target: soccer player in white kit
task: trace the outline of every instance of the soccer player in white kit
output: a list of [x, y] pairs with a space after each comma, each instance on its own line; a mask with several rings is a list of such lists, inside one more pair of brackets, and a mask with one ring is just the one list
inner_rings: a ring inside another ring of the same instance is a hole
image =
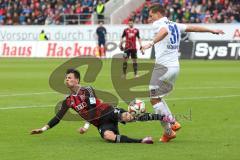
[[160, 122], [164, 130], [162, 137], [160, 139], [161, 142], [167, 142], [176, 137], [176, 131], [181, 128], [181, 125], [176, 121], [163, 97], [167, 95], [172, 89], [175, 81], [179, 73], [180, 68], [179, 67], [178, 53], [180, 42], [181, 37], [181, 33], [186, 32], [207, 32], [215, 34], [224, 34], [223, 30], [214, 30], [199, 26], [195, 26], [176, 23], [169, 20], [165, 16], [165, 9], [161, 5], [157, 4], [150, 7], [149, 12], [149, 17], [153, 22], [153, 28], [155, 35], [151, 43], [147, 44], [142, 47], [142, 51], [143, 51], [152, 47], [155, 47], [155, 56], [156, 58], [155, 62], [155, 66], [153, 70], [151, 79], [149, 87], [150, 93], [150, 100], [156, 113], [159, 113], [166, 116], [168, 118], [168, 122]]

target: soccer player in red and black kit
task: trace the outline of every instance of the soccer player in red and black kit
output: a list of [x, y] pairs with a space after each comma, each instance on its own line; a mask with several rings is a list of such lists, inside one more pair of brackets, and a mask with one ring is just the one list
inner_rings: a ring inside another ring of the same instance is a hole
[[[134, 76], [137, 77], [138, 77], [137, 72], [138, 65], [137, 62], [137, 53], [136, 38], [138, 41], [141, 49], [142, 44], [141, 43], [141, 39], [139, 34], [139, 30], [138, 29], [133, 27], [133, 21], [131, 18], [128, 23], [129, 28], [124, 29], [120, 42], [120, 49], [125, 51], [123, 52], [125, 53], [123, 57], [124, 60], [123, 65], [123, 78], [127, 77], [126, 76], [127, 66], [128, 66], [127, 62], [130, 56], [131, 56], [132, 62], [133, 62]], [[123, 40], [125, 37], [125, 47], [123, 47]]]
[[83, 87], [79, 85], [80, 79], [80, 74], [77, 70], [73, 69], [69, 69], [66, 73], [65, 82], [66, 86], [70, 89], [71, 93], [62, 103], [62, 105], [55, 117], [54, 117], [42, 128], [32, 130], [30, 134], [38, 134], [42, 133], [50, 128], [51, 128], [58, 124], [70, 107], [71, 108], [76, 111], [83, 119], [87, 121], [84, 126], [84, 127], [79, 130], [81, 134], [85, 133], [89, 127], [89, 123], [97, 127], [101, 137], [108, 141], [118, 143], [143, 143], [152, 144], [153, 142], [152, 137], [146, 137], [142, 139], [136, 139], [130, 138], [124, 135], [119, 134], [118, 126], [118, 122], [124, 123], [134, 121], [163, 120], [164, 116], [158, 114], [144, 113], [144, 115], [138, 117], [134, 117], [128, 112], [123, 109], [114, 107], [107, 103], [103, 103], [100, 99], [96, 97], [95, 93], [92, 87]]

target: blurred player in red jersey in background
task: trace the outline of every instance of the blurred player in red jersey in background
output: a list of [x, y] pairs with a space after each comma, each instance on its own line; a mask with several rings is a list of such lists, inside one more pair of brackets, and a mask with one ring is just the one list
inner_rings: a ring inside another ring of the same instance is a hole
[[[138, 77], [137, 72], [138, 67], [137, 60], [137, 53], [136, 38], [138, 41], [141, 49], [142, 43], [141, 45], [141, 40], [140, 36], [139, 31], [136, 27], [135, 29], [133, 25], [133, 21], [131, 18], [128, 23], [129, 28], [124, 29], [120, 42], [120, 49], [123, 50], [124, 50], [124, 54], [123, 59], [124, 59], [123, 66], [123, 78], [126, 78], [126, 73], [128, 64], [127, 63], [130, 55], [133, 63], [134, 74], [135, 78]], [[125, 39], [125, 47], [123, 47], [124, 37]]]
[[124, 135], [119, 134], [118, 126], [118, 122], [125, 123], [125, 122], [136, 121], [163, 120], [164, 116], [157, 114], [145, 113], [138, 117], [133, 117], [130, 113], [125, 111], [124, 109], [118, 108], [106, 103], [103, 103], [100, 99], [96, 97], [95, 92], [92, 87], [83, 87], [79, 85], [80, 79], [80, 74], [77, 70], [73, 69], [69, 69], [66, 73], [65, 81], [65, 85], [70, 89], [71, 93], [62, 103], [62, 105], [55, 117], [54, 117], [42, 128], [32, 130], [30, 134], [40, 134], [59, 123], [70, 107], [71, 108], [76, 111], [86, 122], [84, 126], [78, 130], [82, 134], [86, 132], [91, 124], [95, 126], [98, 130], [102, 138], [108, 141], [118, 143], [143, 143], [152, 144], [153, 142], [152, 137], [146, 137], [142, 139], [136, 139], [130, 138]]

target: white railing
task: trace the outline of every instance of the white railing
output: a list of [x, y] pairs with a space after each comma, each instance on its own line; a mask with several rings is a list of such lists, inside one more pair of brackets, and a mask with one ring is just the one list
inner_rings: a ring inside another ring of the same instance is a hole
[[63, 25], [72, 25], [76, 24], [74, 25], [85, 24], [98, 24], [98, 21], [103, 21], [105, 25], [110, 23], [110, 19], [106, 17], [104, 19], [98, 20], [97, 17], [96, 13], [89, 13], [87, 14], [65, 14], [61, 15], [63, 20]]
[[91, 22], [91, 24], [93, 20], [93, 16], [92, 13], [84, 13], [80, 14], [65, 14], [61, 15], [61, 16], [63, 20], [63, 24], [65, 25], [84, 24], [87, 22]]
[[108, 1], [105, 5], [105, 10], [104, 14], [107, 19], [110, 19], [111, 14], [120, 7], [124, 4], [124, 0], [112, 0]]
[[123, 20], [129, 16], [131, 12], [136, 10], [139, 7], [146, 1], [144, 0], [130, 0], [125, 4], [123, 5], [112, 13], [110, 17], [111, 24], [121, 24]]

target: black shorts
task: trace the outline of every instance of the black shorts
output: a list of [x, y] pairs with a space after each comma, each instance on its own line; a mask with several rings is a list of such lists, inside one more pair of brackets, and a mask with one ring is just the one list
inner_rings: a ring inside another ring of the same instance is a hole
[[105, 40], [98, 40], [98, 46], [102, 46], [101, 45], [105, 46]]
[[107, 124], [103, 124], [98, 127], [98, 130], [102, 138], [104, 138], [104, 132], [108, 130], [109, 131], [111, 131], [117, 135], [119, 134], [118, 123], [105, 123]]
[[100, 123], [99, 127], [98, 125], [98, 130], [102, 138], [104, 138], [104, 132], [108, 130], [109, 131], [111, 131], [117, 135], [119, 134], [118, 124], [119, 120], [119, 116], [121, 116], [121, 113], [125, 112], [125, 110], [118, 108], [114, 108], [114, 110], [113, 110], [108, 114], [101, 118]]
[[125, 58], [129, 58], [131, 55], [131, 59], [137, 59], [137, 50], [135, 49], [129, 49], [125, 50], [124, 54], [125, 52], [124, 57]]

